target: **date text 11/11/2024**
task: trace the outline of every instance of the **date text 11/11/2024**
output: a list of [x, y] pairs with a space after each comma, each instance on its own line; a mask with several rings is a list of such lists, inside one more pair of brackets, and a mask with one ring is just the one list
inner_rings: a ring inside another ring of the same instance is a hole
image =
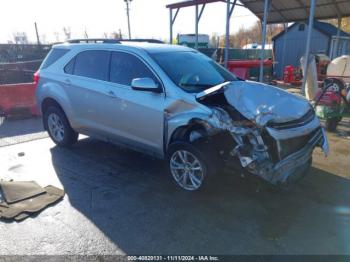
[[129, 261], [220, 261], [219, 257], [215, 256], [201, 255], [197, 256], [128, 256], [127, 259]]

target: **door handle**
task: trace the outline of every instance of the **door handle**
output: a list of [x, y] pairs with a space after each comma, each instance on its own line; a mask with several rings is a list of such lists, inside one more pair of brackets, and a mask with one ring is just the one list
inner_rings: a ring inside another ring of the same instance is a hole
[[67, 78], [67, 79], [64, 80], [65, 83], [69, 85], [71, 84], [71, 80]]

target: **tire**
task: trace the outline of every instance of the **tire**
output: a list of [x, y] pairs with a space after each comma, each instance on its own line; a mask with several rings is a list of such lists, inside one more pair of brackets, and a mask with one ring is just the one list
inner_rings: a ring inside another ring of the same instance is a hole
[[335, 117], [331, 118], [327, 118], [325, 122], [325, 126], [327, 131], [332, 132], [334, 132], [336, 129], [339, 122], [339, 118]]
[[[168, 169], [170, 174], [173, 178], [176, 184], [181, 188], [188, 191], [195, 191], [203, 188], [208, 186], [210, 178], [214, 175], [215, 169], [213, 163], [209, 161], [209, 156], [206, 149], [192, 144], [187, 142], [173, 142], [169, 147], [167, 154], [166, 160]], [[187, 163], [184, 162], [184, 159], [187, 160]]]
[[2, 124], [2, 123], [6, 117], [7, 115], [5, 111], [4, 112], [0, 106], [0, 124]]
[[45, 128], [53, 141], [56, 145], [64, 147], [68, 147], [72, 145], [77, 142], [78, 138], [78, 133], [74, 131], [71, 127], [65, 114], [61, 109], [56, 106], [49, 106], [44, 112], [44, 122]]

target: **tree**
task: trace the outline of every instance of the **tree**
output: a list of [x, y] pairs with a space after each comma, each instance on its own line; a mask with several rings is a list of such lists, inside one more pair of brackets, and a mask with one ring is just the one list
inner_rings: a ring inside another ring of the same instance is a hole
[[[350, 17], [345, 17], [347, 18], [342, 18], [341, 26], [341, 30], [345, 31], [346, 32], [350, 33]], [[332, 24], [337, 27], [338, 25], [338, 19], [332, 19], [325, 21], [328, 22]]]
[[111, 34], [111, 38], [116, 39], [123, 39], [123, 35], [120, 29], [119, 30], [118, 32], [113, 31]]
[[219, 46], [220, 41], [220, 37], [219, 37], [218, 33], [213, 33], [211, 37], [210, 38], [210, 46], [215, 48]]
[[272, 24], [267, 26], [267, 42], [268, 44], [272, 43], [272, 38], [279, 33], [284, 30], [284, 28], [283, 24]]
[[[241, 27], [237, 32], [232, 35], [230, 35], [230, 47], [237, 48], [241, 48], [245, 45], [252, 43], [261, 43], [262, 27], [260, 21], [257, 21], [252, 27], [245, 29], [247, 28]], [[272, 37], [277, 34], [283, 30], [283, 25], [277, 24], [272, 24], [267, 26], [267, 36], [266, 43], [268, 44], [272, 42]], [[225, 36], [220, 37], [220, 47], [224, 47], [225, 45]]]
[[13, 32], [14, 42], [17, 44], [27, 44], [29, 43], [28, 38], [26, 32], [15, 32], [14, 34]]
[[71, 31], [70, 27], [63, 27], [63, 31], [66, 39], [64, 40], [70, 40], [71, 38]]

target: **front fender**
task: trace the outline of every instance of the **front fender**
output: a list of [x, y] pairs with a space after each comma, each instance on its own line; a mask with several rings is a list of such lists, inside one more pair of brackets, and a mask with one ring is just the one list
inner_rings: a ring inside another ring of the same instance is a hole
[[173, 116], [167, 117], [166, 116], [167, 132], [167, 138], [166, 142], [167, 146], [169, 145], [171, 138], [176, 130], [183, 127], [191, 125], [193, 123], [200, 122], [198, 121], [203, 121], [204, 123], [210, 118], [211, 114], [207, 113], [193, 112], [183, 112], [185, 113], [180, 113]]

